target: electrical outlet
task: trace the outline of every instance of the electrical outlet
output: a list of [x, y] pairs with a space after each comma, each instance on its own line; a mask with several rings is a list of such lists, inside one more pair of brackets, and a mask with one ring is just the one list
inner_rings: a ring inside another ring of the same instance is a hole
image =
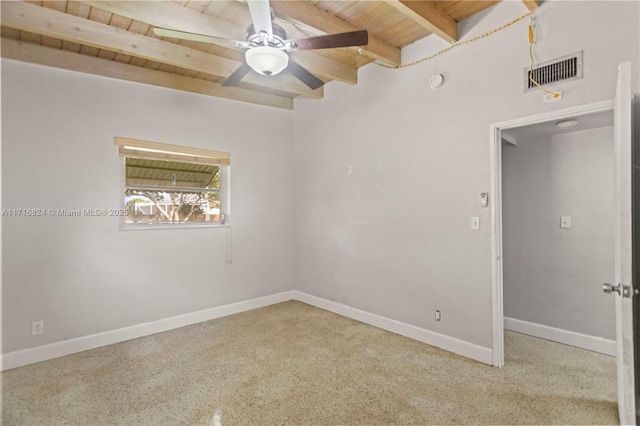
[[32, 335], [38, 335], [43, 333], [44, 331], [44, 325], [43, 321], [34, 321], [36, 322], [32, 322]]
[[435, 319], [436, 321], [440, 321], [441, 319], [441, 312], [438, 310], [436, 310], [435, 313]]

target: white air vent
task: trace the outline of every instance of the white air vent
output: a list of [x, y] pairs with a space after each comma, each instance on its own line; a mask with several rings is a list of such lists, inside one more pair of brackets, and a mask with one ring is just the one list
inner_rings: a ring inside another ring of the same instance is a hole
[[536, 82], [543, 86], [548, 84], [560, 82], [566, 82], [574, 80], [582, 79], [583, 75], [583, 50], [579, 52], [559, 58], [540, 64], [532, 70], [529, 66], [524, 69], [524, 88], [525, 92], [538, 88], [529, 78], [530, 74]]

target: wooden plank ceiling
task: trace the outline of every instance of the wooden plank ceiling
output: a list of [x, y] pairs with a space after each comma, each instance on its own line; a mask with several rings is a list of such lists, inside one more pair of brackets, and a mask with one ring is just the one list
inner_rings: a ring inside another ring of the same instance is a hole
[[[57, 1], [1, 1], [1, 55], [6, 58], [236, 100], [288, 109], [293, 109], [293, 99], [298, 96], [323, 98], [323, 88], [312, 90], [287, 72], [268, 77], [251, 72], [235, 88], [221, 85], [244, 61], [244, 52], [211, 44], [158, 37], [153, 32], [154, 26], [245, 41], [247, 27], [252, 23], [246, 2], [233, 0], [115, 1]], [[312, 1], [271, 0], [271, 6], [275, 15], [274, 22], [284, 28], [289, 39], [300, 39], [314, 36], [366, 29], [369, 34], [369, 45], [360, 47], [291, 52], [290, 57], [325, 82], [336, 80], [350, 84], [357, 84], [357, 69], [376, 60], [394, 66], [401, 64], [400, 49], [433, 33], [452, 43], [458, 39], [457, 22], [494, 5], [498, 0], [427, 1], [405, 0], [374, 1], [370, 0]], [[522, 0], [529, 9], [537, 8], [537, 0]]]

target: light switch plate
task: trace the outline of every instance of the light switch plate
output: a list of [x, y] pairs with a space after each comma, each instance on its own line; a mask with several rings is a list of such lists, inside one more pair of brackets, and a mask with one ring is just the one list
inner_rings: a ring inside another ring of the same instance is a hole
[[571, 217], [569, 216], [561, 216], [560, 224], [560, 228], [564, 229], [568, 229], [571, 228]]
[[479, 230], [480, 228], [480, 218], [478, 217], [472, 217], [471, 220], [471, 229], [474, 230]]

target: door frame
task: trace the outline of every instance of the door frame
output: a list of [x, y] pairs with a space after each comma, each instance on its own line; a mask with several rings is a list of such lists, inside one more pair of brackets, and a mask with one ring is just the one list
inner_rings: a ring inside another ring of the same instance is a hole
[[497, 367], [504, 367], [504, 319], [503, 282], [502, 195], [502, 140], [501, 131], [546, 122], [578, 117], [589, 114], [601, 112], [612, 111], [614, 106], [614, 99], [603, 101], [543, 113], [490, 124], [490, 184], [493, 195], [490, 197], [491, 231], [492, 307], [492, 326], [493, 334], [492, 357], [492, 364]]

